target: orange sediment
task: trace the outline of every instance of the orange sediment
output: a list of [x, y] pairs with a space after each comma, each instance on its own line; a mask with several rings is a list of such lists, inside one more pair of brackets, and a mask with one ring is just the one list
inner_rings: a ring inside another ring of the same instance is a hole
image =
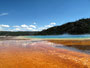
[[[52, 47], [52, 43], [47, 42], [45, 41], [39, 42], [27, 43], [31, 41], [29, 41], [23, 40], [25, 41], [19, 40], [14, 40], [10, 42], [8, 41], [0, 43], [0, 68], [90, 68], [90, 55], [82, 53], [74, 52], [75, 51], [70, 51], [65, 49], [61, 49], [60, 47], [60, 49]], [[17, 42], [14, 42], [15, 41]], [[26, 43], [23, 43], [24, 42]]]
[[50, 42], [58, 44], [69, 45], [90, 45], [90, 40], [65, 40], [59, 39], [61, 40], [57, 39], [59, 40], [47, 40]]

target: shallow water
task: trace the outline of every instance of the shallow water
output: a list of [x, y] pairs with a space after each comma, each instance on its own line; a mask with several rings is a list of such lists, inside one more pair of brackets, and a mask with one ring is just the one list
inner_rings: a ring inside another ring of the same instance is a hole
[[73, 51], [79, 52], [83, 53], [90, 54], [90, 46], [88, 45], [64, 45], [60, 46], [62, 45], [58, 46], [60, 45], [54, 47], [59, 48], [67, 49]]
[[[29, 48], [31, 46], [27, 46], [34, 43], [39, 43], [43, 41], [44, 40], [31, 40], [33, 41], [27, 40], [28, 41], [22, 40], [20, 41], [16, 40], [18, 41], [12, 40], [7, 40], [3, 41], [0, 41], [0, 49], [4, 48], [7, 47], [5, 48], [10, 47], [16, 47], [20, 48], [24, 47], [25, 48]], [[84, 46], [78, 45], [68, 45], [58, 44], [54, 43], [53, 46], [57, 48], [61, 48], [66, 49], [73, 51], [82, 52], [83, 53], [90, 54], [90, 46], [88, 45], [82, 45]], [[54, 42], [49, 42], [52, 43]]]
[[26, 38], [45, 38], [43, 39], [48, 38], [55, 38], [53, 39], [58, 38], [60, 38], [58, 39], [63, 38], [90, 38], [90, 34], [78, 35], [73, 35], [66, 34], [62, 35], [43, 35], [31, 36], [26, 36]]

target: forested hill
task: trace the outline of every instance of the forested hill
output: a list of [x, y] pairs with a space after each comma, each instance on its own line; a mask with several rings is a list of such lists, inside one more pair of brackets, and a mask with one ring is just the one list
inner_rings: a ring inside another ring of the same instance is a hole
[[74, 22], [69, 22], [60, 26], [57, 26], [49, 28], [38, 33], [38, 35], [52, 35], [65, 34], [90, 34], [90, 18], [86, 18], [88, 19], [81, 19]]
[[0, 36], [25, 36], [30, 35], [34, 35], [38, 33], [38, 31], [19, 31], [15, 32], [7, 31], [0, 31]]

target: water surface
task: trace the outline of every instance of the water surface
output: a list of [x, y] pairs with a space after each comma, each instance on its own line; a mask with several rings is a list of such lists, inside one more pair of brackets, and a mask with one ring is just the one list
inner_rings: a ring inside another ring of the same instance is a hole
[[83, 53], [90, 54], [90, 46], [88, 45], [82, 45], [84, 46], [78, 45], [64, 45], [60, 46], [62, 45], [58, 46], [60, 45], [54, 47], [59, 48], [61, 48], [73, 51], [79, 52]]
[[74, 38], [72, 39], [77, 38], [90, 38], [90, 35], [89, 34], [79, 35], [73, 35], [66, 34], [62, 35], [43, 35], [31, 36], [26, 36], [26, 38], [36, 38], [47, 39], [45, 38], [54, 39], [67, 38]]

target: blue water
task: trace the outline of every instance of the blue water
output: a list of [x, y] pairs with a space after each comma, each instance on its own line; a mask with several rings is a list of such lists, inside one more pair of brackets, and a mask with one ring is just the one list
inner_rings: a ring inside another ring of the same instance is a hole
[[45, 38], [43, 39], [48, 38], [50, 39], [51, 38], [57, 39], [64, 38], [90, 38], [90, 37], [89, 33], [88, 35], [71, 35], [66, 34], [62, 35], [46, 35], [40, 36], [42, 35], [34, 36], [26, 36], [26, 38]]

